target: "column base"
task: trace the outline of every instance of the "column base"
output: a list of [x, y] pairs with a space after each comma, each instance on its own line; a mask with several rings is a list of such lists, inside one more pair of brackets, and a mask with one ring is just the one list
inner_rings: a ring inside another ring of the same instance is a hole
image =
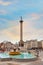
[[21, 47], [25, 46], [24, 45], [24, 41], [20, 40], [19, 45]]

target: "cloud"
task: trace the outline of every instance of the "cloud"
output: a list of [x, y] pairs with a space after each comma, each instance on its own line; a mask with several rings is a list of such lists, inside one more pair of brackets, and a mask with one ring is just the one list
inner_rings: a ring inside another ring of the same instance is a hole
[[43, 13], [30, 13], [32, 14], [27, 15], [29, 14], [26, 15], [25, 20], [29, 22], [29, 20], [31, 24], [32, 22], [34, 24], [39, 22], [40, 24], [40, 19], [42, 24]]
[[[29, 15], [25, 15], [28, 16], [24, 18], [24, 22], [23, 33], [24, 36], [23, 36], [25, 40], [34, 39], [39, 39], [37, 40], [42, 39], [43, 39], [43, 20], [40, 18], [43, 17], [43, 14], [39, 14], [33, 13]], [[30, 17], [29, 18], [29, 16], [30, 16]], [[41, 28], [41, 26], [42, 26], [42, 27]]]
[[3, 40], [8, 40], [14, 42], [12, 43], [19, 41], [19, 26], [17, 25], [15, 26], [13, 26], [6, 29], [0, 31], [0, 41]]
[[43, 15], [43, 14], [39, 14], [33, 13], [29, 16], [33, 16], [32, 17], [33, 20], [37, 20], [41, 18]]
[[[18, 40], [19, 40], [20, 32], [20, 26], [19, 28], [20, 24], [18, 23], [19, 22], [15, 20], [20, 18], [17, 17], [22, 15], [24, 19], [23, 26], [23, 38], [24, 40], [28, 39], [39, 38], [37, 39], [43, 38], [43, 0], [35, 0], [37, 1], [33, 0], [25, 0], [27, 1], [23, 0], [0, 0], [0, 14], [6, 14], [4, 15], [0, 15], [0, 41], [2, 39], [7, 40], [5, 39], [10, 40], [15, 40], [13, 41]], [[11, 6], [8, 6], [9, 5]], [[6, 6], [7, 6], [7, 7], [6, 8]]]
[[6, 6], [7, 6], [11, 4], [15, 4], [14, 5], [18, 3], [20, 1], [18, 0], [0, 0], [0, 4]]
[[[43, 37], [43, 30], [41, 28], [40, 30], [36, 29], [33, 27], [33, 23], [29, 23], [28, 21], [26, 22], [24, 22], [23, 26], [24, 24], [23, 29], [23, 38], [24, 40], [35, 39], [42, 39]], [[5, 40], [9, 40], [13, 42], [21, 40], [20, 39], [20, 25], [16, 25], [16, 26], [11, 27], [7, 29], [0, 31], [0, 41], [1, 39], [1, 38]]]
[[[41, 30], [40, 25], [42, 25], [43, 24], [43, 22], [41, 22], [39, 21], [41, 17], [43, 16], [42, 14], [36, 14], [36, 13], [31, 14], [25, 18], [24, 18], [24, 20], [23, 20], [24, 22], [23, 22], [23, 38], [24, 40], [28, 40], [28, 39], [43, 39], [43, 28]], [[4, 40], [7, 39], [7, 40], [9, 39], [9, 40], [14, 40], [14, 41], [16, 40], [19, 41], [20, 40], [20, 23], [18, 21], [15, 20], [13, 20], [12, 21], [10, 20], [10, 21], [9, 20], [3, 19], [6, 23], [9, 23], [7, 24], [8, 25], [8, 28], [6, 28], [0, 31], [0, 34], [1, 36], [0, 36], [0, 39], [2, 37], [3, 38], [3, 37], [6, 38]], [[39, 26], [39, 30], [37, 26], [37, 25]], [[41, 24], [38, 24], [41, 23]], [[29, 17], [30, 16], [30, 18]], [[36, 27], [35, 26], [36, 25]], [[28, 18], [27, 18], [28, 17]], [[35, 17], [35, 18], [34, 17]], [[33, 18], [33, 19], [32, 19]], [[39, 22], [38, 21], [39, 21]], [[37, 24], [37, 25], [36, 24]], [[37, 28], [36, 27], [37, 27]]]
[[35, 39], [39, 39], [37, 40], [42, 39], [43, 39], [43, 29], [37, 29], [35, 28], [33, 23], [29, 24], [27, 20], [26, 24], [24, 21], [25, 25], [24, 24], [24, 29], [23, 36], [24, 34], [23, 38], [24, 36], [24, 40]]
[[43, 13], [38, 13], [40, 14], [36, 13], [32, 13], [30, 14], [26, 14], [26, 18], [25, 16], [26, 20], [30, 21], [34, 21], [39, 20], [43, 17]]
[[40, 19], [40, 15], [34, 13], [32, 14], [31, 15], [31, 16], [33, 20], [37, 20]]
[[0, 3], [2, 5], [7, 6], [11, 4], [11, 2], [5, 2], [1, 0]]

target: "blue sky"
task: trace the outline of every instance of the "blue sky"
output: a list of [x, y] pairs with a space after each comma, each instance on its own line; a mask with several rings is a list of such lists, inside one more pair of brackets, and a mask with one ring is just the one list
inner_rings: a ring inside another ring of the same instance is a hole
[[20, 30], [20, 23], [19, 25], [20, 16], [22, 16], [24, 21], [23, 26], [23, 40], [27, 40], [34, 39], [42, 40], [43, 38], [43, 0], [0, 0], [0, 42], [6, 40], [10, 41], [14, 43], [17, 41], [19, 41], [20, 37], [19, 38]]

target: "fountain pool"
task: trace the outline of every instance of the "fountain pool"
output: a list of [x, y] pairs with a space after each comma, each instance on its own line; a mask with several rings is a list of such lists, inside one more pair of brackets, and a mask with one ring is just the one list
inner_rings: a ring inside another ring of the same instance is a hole
[[25, 60], [29, 59], [27, 60], [31, 59], [29, 60], [33, 59], [36, 59], [36, 56], [35, 55], [31, 53], [29, 53], [25, 52], [27, 53], [23, 52], [22, 54], [22, 51], [20, 55], [10, 55], [7, 53], [0, 53], [0, 58], [7, 59], [5, 58], [10, 58], [15, 59], [22, 60], [26, 59]]

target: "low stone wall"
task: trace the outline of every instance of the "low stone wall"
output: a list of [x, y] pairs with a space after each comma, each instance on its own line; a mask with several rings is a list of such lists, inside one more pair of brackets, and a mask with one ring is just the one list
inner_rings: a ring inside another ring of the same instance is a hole
[[29, 62], [38, 60], [37, 56], [36, 58], [28, 59], [19, 59], [13, 58], [12, 61], [23, 62]]
[[34, 61], [38, 60], [37, 56], [36, 58], [28, 59], [22, 59], [10, 58], [0, 58], [0, 61], [12, 61], [23, 62], [27, 62]]
[[0, 61], [11, 61], [13, 59], [11, 58], [0, 58]]

